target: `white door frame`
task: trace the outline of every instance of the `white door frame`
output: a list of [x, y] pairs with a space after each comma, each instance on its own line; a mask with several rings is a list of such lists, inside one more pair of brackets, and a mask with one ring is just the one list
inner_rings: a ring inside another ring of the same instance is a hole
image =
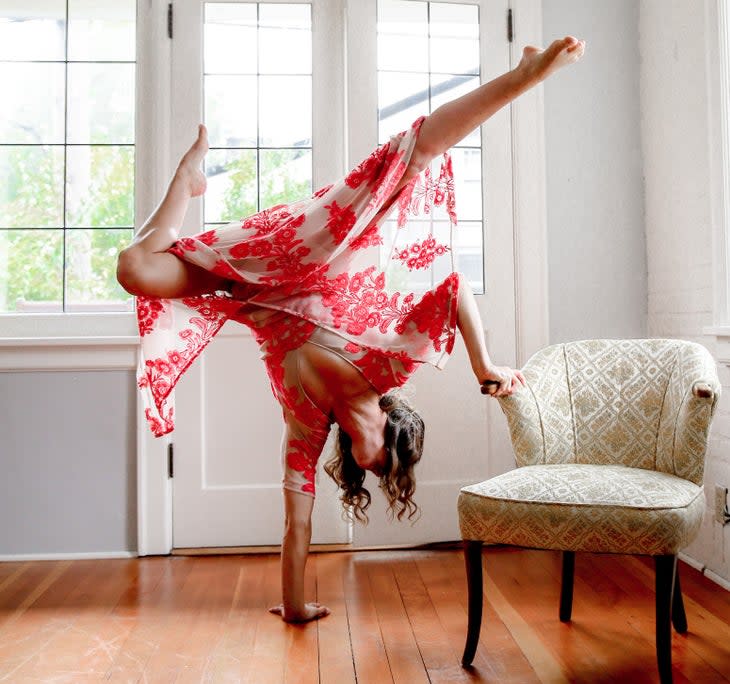
[[[548, 343], [546, 206], [545, 201], [545, 158], [542, 86], [525, 94], [511, 106], [512, 129], [514, 238], [513, 251], [515, 267], [515, 339], [514, 362], [521, 366], [532, 353]], [[138, 163], [153, 167], [159, 172], [147, 189], [140, 189], [137, 196], [138, 218], [149, 213], [154, 206], [153, 196], [160, 197], [171, 171], [171, 150], [175, 147], [171, 121], [171, 45], [165, 37], [167, 0], [139, 0], [138, 16], [145, 29], [139, 40], [140, 62], [146, 67], [137, 74], [142, 114], [138, 116]], [[172, 490], [167, 471], [167, 440], [152, 438], [140, 408], [138, 412], [138, 555], [169, 554], [172, 548]], [[511, 59], [513, 67], [519, 61], [521, 46], [542, 43], [542, 6], [533, 0], [510, 0], [515, 20]], [[491, 460], [486, 477], [509, 469], [512, 459], [499, 409], [495, 404], [489, 412], [490, 436], [489, 453], [501, 456]], [[328, 0], [336, 8], [338, 0]]]

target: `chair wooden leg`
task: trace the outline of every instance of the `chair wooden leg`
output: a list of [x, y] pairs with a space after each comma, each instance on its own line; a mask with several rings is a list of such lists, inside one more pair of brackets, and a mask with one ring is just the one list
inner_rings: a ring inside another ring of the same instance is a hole
[[656, 574], [656, 637], [657, 659], [660, 680], [661, 684], [672, 684], [671, 648], [671, 633], [672, 591], [674, 587], [677, 559], [676, 555], [655, 556]]
[[468, 625], [466, 642], [462, 659], [462, 667], [469, 667], [474, 658], [479, 639], [482, 616], [483, 588], [482, 561], [482, 541], [464, 541], [464, 552], [466, 568], [468, 591]]
[[671, 619], [674, 627], [677, 632], [684, 635], [688, 630], [688, 626], [687, 621], [680, 584], [679, 568], [678, 563], [675, 570], [675, 578], [673, 592]]
[[575, 559], [575, 552], [571, 551], [563, 551], [562, 556], [562, 577], [559, 616], [561, 622], [568, 622], [571, 620], [572, 612], [574, 577]]

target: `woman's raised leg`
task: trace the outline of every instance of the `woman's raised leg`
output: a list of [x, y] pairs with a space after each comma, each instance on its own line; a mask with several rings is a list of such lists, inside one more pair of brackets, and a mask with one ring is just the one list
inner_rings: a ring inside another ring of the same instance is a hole
[[410, 162], [403, 179], [394, 191], [394, 195], [409, 181], [428, 166], [431, 160], [445, 152], [465, 137], [499, 110], [525, 92], [543, 81], [558, 69], [579, 60], [585, 50], [585, 42], [569, 36], [551, 44], [547, 49], [543, 50], [530, 46], [524, 48], [522, 59], [516, 68], [460, 97], [439, 107], [423, 121]]
[[201, 125], [195, 142], [181, 160], [164, 197], [156, 209], [135, 236], [132, 244], [121, 252], [118, 259], [117, 278], [126, 291], [133, 295], [175, 298], [211, 292], [224, 287], [224, 279], [194, 265], [183, 261], [165, 251], [177, 241], [179, 231], [191, 198], [203, 194], [206, 188], [206, 178], [199, 167], [208, 149], [206, 128]]

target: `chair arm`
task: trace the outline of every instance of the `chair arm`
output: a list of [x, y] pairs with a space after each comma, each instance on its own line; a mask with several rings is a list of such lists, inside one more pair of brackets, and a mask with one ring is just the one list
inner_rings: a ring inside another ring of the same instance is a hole
[[695, 397], [700, 398], [714, 398], [716, 392], [710, 384], [706, 382], [702, 381], [698, 381], [693, 384], [692, 388], [692, 392]]
[[541, 464], [545, 462], [545, 446], [542, 422], [538, 405], [529, 383], [525, 386], [520, 386], [512, 395], [499, 398], [500, 405], [507, 419], [513, 448], [518, 466]]
[[666, 464], [668, 470], [676, 475], [701, 485], [704, 472], [704, 463], [708, 440], [711, 420], [718, 402], [721, 390], [714, 363], [708, 360], [708, 363], [701, 363], [684, 377], [676, 380], [679, 384], [668, 396], [669, 408], [662, 420], [668, 422], [666, 427], [671, 433], [671, 464]]

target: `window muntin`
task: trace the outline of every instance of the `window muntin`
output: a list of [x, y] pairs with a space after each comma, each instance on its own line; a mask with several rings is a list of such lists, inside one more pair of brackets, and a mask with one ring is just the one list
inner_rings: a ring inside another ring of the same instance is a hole
[[[445, 102], [471, 91], [480, 84], [479, 6], [475, 5], [415, 0], [377, 0], [377, 46], [379, 141], [384, 142], [393, 134], [408, 128], [417, 117], [429, 113]], [[401, 288], [426, 289], [445, 277], [454, 268], [465, 273], [474, 292], [484, 293], [482, 165], [481, 132], [478, 128], [452, 150], [458, 220], [452, 239], [453, 252], [437, 258], [429, 269], [409, 271], [389, 252], [380, 254], [385, 266]], [[432, 214], [414, 219], [421, 224], [419, 240], [432, 235], [440, 243], [449, 243], [450, 226], [444, 207], [437, 207]], [[399, 245], [395, 220], [384, 223], [385, 245], [391, 245], [391, 236], [396, 235], [396, 251]], [[438, 168], [433, 168], [434, 175], [438, 179]]]
[[209, 2], [205, 4], [204, 45], [204, 118], [209, 131], [210, 150], [204, 166], [209, 186], [205, 196], [204, 219], [207, 228], [239, 219], [273, 205], [300, 200], [312, 192], [312, 62], [311, 5], [307, 3], [221, 3]]
[[92, 0], [47, 0], [41, 4], [10, 0], [0, 6], [0, 87], [5, 94], [0, 119], [0, 312], [131, 311], [132, 299], [118, 286], [115, 276], [116, 256], [133, 236], [134, 185], [136, 20], [134, 0], [99, 3]]

